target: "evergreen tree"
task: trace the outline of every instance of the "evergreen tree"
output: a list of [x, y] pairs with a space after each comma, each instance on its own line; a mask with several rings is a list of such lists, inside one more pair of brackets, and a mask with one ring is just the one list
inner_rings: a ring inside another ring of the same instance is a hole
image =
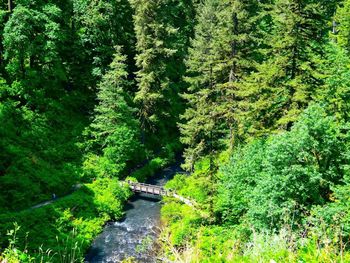
[[139, 131], [139, 124], [134, 115], [136, 110], [129, 105], [131, 100], [127, 92], [132, 83], [126, 79], [128, 75], [126, 61], [126, 56], [121, 54], [121, 48], [117, 47], [116, 53], [110, 66], [110, 70], [104, 75], [98, 87], [98, 104], [95, 109], [95, 113], [90, 132], [91, 139], [89, 142], [91, 151], [97, 155], [92, 154], [87, 162], [98, 159], [97, 167], [98, 173], [104, 176], [120, 176], [128, 164], [135, 163], [140, 156]]
[[333, 33], [337, 34], [336, 35], [335, 38], [340, 46], [350, 52], [350, 2], [349, 0], [345, 0], [344, 2], [343, 0], [343, 5], [338, 7], [335, 17]]
[[350, 121], [350, 116], [349, 114], [350, 110], [350, 106], [349, 102], [350, 96], [350, 59], [347, 52], [336, 44], [332, 42], [327, 48], [327, 55], [321, 68], [324, 72], [325, 78], [324, 84], [318, 93], [318, 97], [321, 101], [325, 102], [328, 107], [328, 110], [334, 114], [339, 122]]
[[327, 105], [329, 111], [333, 113], [340, 122], [349, 122], [349, 102], [348, 104], [350, 93], [350, 59], [349, 55], [350, 49], [350, 22], [349, 18], [350, 12], [350, 1], [344, 1], [343, 5], [339, 6], [336, 13], [333, 24], [333, 30], [330, 41], [326, 48], [326, 55], [323, 59], [320, 68], [324, 75], [324, 85], [319, 90], [317, 98], [322, 101]]
[[[186, 55], [188, 43], [192, 31], [193, 17], [193, 10], [192, 1], [187, 0], [175, 1], [169, 0], [163, 1], [133, 0], [131, 2], [135, 10], [134, 20], [137, 39], [136, 47], [138, 54], [136, 57], [136, 62], [139, 69], [137, 73], [138, 91], [135, 97], [135, 101], [139, 106], [139, 113], [142, 125], [145, 135], [149, 134], [147, 142], [152, 144], [152, 139], [171, 141], [177, 133], [176, 124], [179, 114], [183, 109], [179, 95], [181, 91], [181, 82], [183, 73], [185, 69], [183, 62], [184, 56]], [[151, 134], [157, 134], [155, 139]]]
[[254, 69], [255, 63], [261, 59], [258, 37], [261, 33], [259, 27], [265, 18], [258, 13], [262, 6], [259, 1], [250, 1], [228, 0], [224, 1], [212, 0], [206, 0], [199, 8], [195, 35], [187, 62], [188, 70], [188, 75], [186, 79], [189, 84], [188, 92], [184, 96], [189, 103], [189, 107], [183, 116], [185, 123], [180, 125], [182, 134], [182, 142], [188, 146], [185, 152], [187, 164], [191, 167], [198, 158], [207, 154], [213, 155], [216, 151], [224, 146], [224, 139], [229, 137], [229, 143], [232, 149], [237, 123], [235, 112], [237, 106], [236, 95], [237, 85], [245, 75]]
[[324, 49], [330, 27], [329, 28], [330, 17], [334, 12], [335, 3], [330, 3], [326, 1], [319, 1], [279, 0], [274, 3], [272, 11], [273, 24], [272, 33], [266, 41], [271, 47], [267, 52], [268, 60], [258, 66], [258, 72], [251, 74], [240, 86], [238, 94], [241, 100], [239, 107], [242, 111], [241, 118], [242, 126], [245, 126], [244, 131], [255, 134], [263, 134], [275, 129], [289, 129], [299, 114], [315, 96], [317, 89], [322, 83], [322, 76], [318, 69], [319, 60], [324, 54]]
[[[181, 132], [181, 142], [187, 146], [184, 155], [188, 169], [193, 170], [194, 162], [206, 154], [211, 154], [214, 147], [213, 143], [219, 144], [217, 140], [222, 134], [219, 129], [218, 124], [218, 118], [216, 118], [218, 85], [223, 82], [228, 73], [226, 67], [226, 75], [222, 70], [223, 63], [230, 48], [228, 42], [222, 41], [218, 38], [219, 30], [228, 29], [227, 24], [222, 24], [220, 29], [219, 24], [222, 22], [218, 15], [224, 11], [224, 5], [218, 0], [207, 0], [198, 7], [197, 22], [195, 29], [195, 36], [191, 44], [187, 61], [187, 75], [186, 80], [189, 85], [187, 93], [184, 96], [188, 103], [189, 107], [185, 112], [182, 117], [185, 122], [180, 124]], [[215, 145], [215, 150], [220, 146]]]
[[[135, 54], [135, 38], [132, 17], [133, 12], [128, 0], [115, 0], [111, 1], [101, 0], [73, 0], [73, 21], [76, 33], [76, 50], [74, 55], [86, 65], [87, 74], [91, 74], [91, 78], [87, 84], [94, 85], [102, 76], [108, 68], [114, 53], [114, 46], [119, 45], [123, 46], [128, 59], [127, 62], [129, 72], [135, 69], [133, 66], [133, 58]], [[81, 65], [75, 65], [75, 67], [79, 66], [79, 68], [74, 68], [74, 71], [81, 71]], [[81, 81], [87, 81], [81, 78]]]

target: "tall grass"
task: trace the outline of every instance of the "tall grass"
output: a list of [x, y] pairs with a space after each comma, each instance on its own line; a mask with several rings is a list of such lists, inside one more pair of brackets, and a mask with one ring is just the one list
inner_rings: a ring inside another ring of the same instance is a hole
[[56, 253], [51, 249], [44, 250], [42, 246], [38, 248], [38, 252], [35, 257], [29, 256], [27, 249], [20, 250], [17, 246], [18, 239], [17, 237], [17, 233], [20, 229], [20, 226], [16, 223], [14, 223], [14, 229], [7, 232], [9, 243], [8, 247], [0, 254], [0, 262], [3, 263], [64, 263], [80, 263], [84, 262], [81, 249], [82, 243], [77, 240], [76, 230], [73, 230], [65, 239], [61, 240], [57, 237], [56, 237], [58, 249]]
[[252, 235], [248, 241], [244, 241], [238, 238], [236, 233], [232, 229], [231, 238], [225, 239], [221, 239], [220, 234], [211, 236], [204, 231], [199, 231], [196, 237], [180, 246], [172, 244], [171, 232], [167, 229], [164, 229], [161, 235], [161, 241], [163, 249], [161, 253], [165, 254], [170, 261], [182, 263], [228, 262], [231, 263], [294, 263], [345, 263], [350, 262], [350, 252], [346, 250], [346, 246], [349, 241], [346, 242], [342, 239], [343, 233], [339, 232], [337, 237], [327, 235], [329, 229], [325, 229], [321, 236], [311, 231], [307, 237], [303, 237], [292, 231], [287, 226], [277, 233], [265, 232], [258, 232], [252, 229]]

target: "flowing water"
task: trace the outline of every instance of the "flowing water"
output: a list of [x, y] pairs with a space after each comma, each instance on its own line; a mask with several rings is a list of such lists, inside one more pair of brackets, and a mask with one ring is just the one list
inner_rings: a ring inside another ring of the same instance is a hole
[[[160, 215], [161, 201], [160, 197], [156, 197], [144, 194], [136, 194], [133, 198], [128, 201], [126, 208], [126, 215], [124, 220], [119, 222], [110, 223], [106, 225], [103, 231], [94, 241], [86, 257], [85, 262], [94, 263], [106, 263], [119, 262], [124, 259], [132, 257], [139, 262], [157, 262], [152, 252], [154, 248], [153, 242], [156, 238], [160, 224]], [[166, 168], [148, 182], [149, 184], [163, 185], [177, 173], [182, 171], [178, 163]]]

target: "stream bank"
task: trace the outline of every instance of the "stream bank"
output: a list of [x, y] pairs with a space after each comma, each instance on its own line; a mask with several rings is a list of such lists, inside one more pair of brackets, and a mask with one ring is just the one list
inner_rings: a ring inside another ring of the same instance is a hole
[[[161, 198], [145, 194], [135, 194], [128, 202], [126, 206], [125, 218], [121, 221], [108, 223], [102, 232], [94, 241], [85, 258], [85, 262], [92, 263], [111, 263], [118, 262], [131, 257], [138, 262], [152, 263], [157, 262], [154, 255], [154, 242], [158, 235], [160, 224], [160, 220]], [[159, 172], [146, 183], [162, 186], [177, 173], [183, 172], [179, 162], [166, 168]]]

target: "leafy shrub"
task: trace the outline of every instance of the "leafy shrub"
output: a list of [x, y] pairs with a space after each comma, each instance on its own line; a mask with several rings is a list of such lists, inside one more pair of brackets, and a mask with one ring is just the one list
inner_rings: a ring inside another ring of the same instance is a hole
[[[51, 250], [51, 256], [58, 257], [67, 253], [66, 246], [61, 243], [68, 244], [70, 248], [79, 247], [76, 252], [78, 257], [83, 255], [97, 234], [101, 232], [105, 223], [112, 219], [120, 219], [123, 215], [123, 204], [127, 200], [131, 193], [128, 187], [119, 183], [116, 179], [112, 179], [102, 178], [83, 186], [77, 191], [66, 197], [62, 198], [51, 204], [37, 209], [29, 209], [14, 213], [0, 214], [0, 221], [5, 223], [0, 224], [0, 234], [2, 235], [13, 228], [13, 222], [17, 222], [21, 227], [21, 231], [17, 231], [17, 248], [22, 251], [26, 248], [33, 257], [41, 257], [41, 251]], [[7, 239], [1, 237], [0, 242], [0, 246], [4, 248], [9, 245]], [[74, 229], [74, 235], [71, 234]]]
[[219, 186], [218, 191], [218, 195], [216, 199], [215, 210], [221, 217], [224, 221], [237, 224], [239, 223], [242, 216], [247, 212], [249, 200], [249, 195], [256, 186], [256, 179], [257, 175], [262, 169], [263, 161], [265, 150], [265, 142], [262, 140], [256, 140], [241, 148], [235, 151], [229, 164], [222, 167], [221, 171], [222, 177], [222, 182]]
[[[4, 210], [22, 209], [51, 197], [52, 193], [58, 195], [62, 195], [70, 191], [72, 185], [78, 181], [80, 171], [79, 167], [80, 157], [79, 151], [75, 144], [78, 139], [78, 134], [81, 132], [83, 120], [80, 115], [71, 112], [67, 112], [71, 107], [67, 105], [60, 105], [60, 107], [54, 107], [50, 104], [50, 111], [40, 114], [32, 111], [26, 107], [17, 107], [17, 102], [4, 99], [0, 104], [0, 136], [2, 139], [0, 142], [0, 207]], [[0, 89], [2, 90], [1, 81], [0, 79]], [[55, 118], [51, 118], [53, 114]]]
[[131, 173], [130, 177], [132, 177], [136, 179], [137, 181], [142, 182], [147, 181], [145, 180], [149, 178], [152, 176], [158, 171], [165, 167], [168, 163], [167, 159], [164, 159], [160, 157], [158, 157], [153, 159], [143, 167]]
[[280, 227], [285, 223], [291, 221], [291, 225], [297, 225], [305, 214], [316, 204], [323, 204], [330, 201], [331, 186], [340, 183], [346, 171], [345, 166], [349, 159], [347, 155], [346, 141], [338, 125], [332, 116], [328, 116], [320, 105], [313, 105], [306, 110], [299, 120], [293, 127], [291, 131], [271, 136], [265, 141], [253, 142], [236, 153], [229, 165], [222, 169], [223, 176], [217, 203], [217, 209], [225, 221], [238, 223], [243, 220], [247, 220], [251, 224], [259, 228], [271, 229]]
[[91, 186], [87, 186], [95, 193], [95, 201], [96, 207], [100, 213], [104, 213], [115, 219], [121, 218], [123, 215], [123, 205], [127, 199], [131, 196], [131, 191], [126, 185], [121, 187], [121, 183], [115, 179], [114, 180], [102, 179], [97, 179]]
[[190, 207], [186, 205], [182, 205], [175, 202], [168, 202], [161, 208], [162, 219], [165, 224], [169, 224], [171, 234], [170, 239], [171, 244], [175, 246], [179, 246], [183, 245], [193, 237], [194, 232], [196, 228], [200, 224], [201, 220], [200, 216], [193, 207]]

